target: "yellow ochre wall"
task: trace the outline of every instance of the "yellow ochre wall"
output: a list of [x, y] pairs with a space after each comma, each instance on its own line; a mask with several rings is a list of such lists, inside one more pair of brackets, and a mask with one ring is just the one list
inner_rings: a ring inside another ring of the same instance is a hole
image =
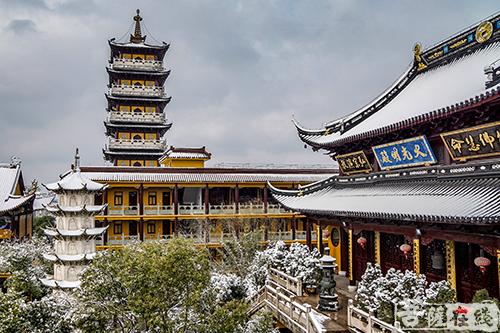
[[205, 159], [166, 159], [161, 162], [161, 165], [165, 167], [180, 168], [204, 168]]

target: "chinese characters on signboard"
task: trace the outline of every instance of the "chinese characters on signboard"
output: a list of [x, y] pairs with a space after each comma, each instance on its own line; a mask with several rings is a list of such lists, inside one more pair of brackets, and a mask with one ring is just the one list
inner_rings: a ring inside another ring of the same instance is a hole
[[433, 304], [413, 304], [408, 300], [405, 307], [397, 308], [396, 314], [396, 318], [404, 330], [429, 332], [430, 331], [463, 331], [498, 332], [500, 312], [498, 307], [494, 302], [474, 303], [465, 304], [461, 303]]
[[366, 156], [362, 150], [355, 152], [343, 155], [337, 155], [336, 159], [342, 172], [347, 175], [357, 173], [366, 172], [368, 173], [372, 171], [371, 166]]
[[488, 124], [454, 131], [441, 134], [441, 137], [449, 152], [453, 160], [459, 160], [464, 161], [468, 159], [498, 155], [500, 154], [500, 121]]
[[382, 170], [386, 170], [410, 166], [427, 165], [436, 163], [436, 158], [425, 136], [420, 136], [404, 140], [372, 147], [372, 149], [375, 155], [379, 165]]

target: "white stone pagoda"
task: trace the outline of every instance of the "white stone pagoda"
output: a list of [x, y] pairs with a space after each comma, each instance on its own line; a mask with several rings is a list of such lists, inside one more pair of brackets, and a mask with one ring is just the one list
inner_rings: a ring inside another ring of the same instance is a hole
[[103, 233], [108, 227], [96, 228], [94, 217], [104, 209], [106, 205], [94, 205], [94, 195], [103, 190], [108, 186], [92, 181], [80, 173], [78, 149], [76, 149], [75, 162], [71, 170], [60, 176], [59, 182], [43, 185], [49, 190], [54, 192], [58, 199], [56, 204], [46, 206], [47, 211], [56, 216], [56, 223], [55, 228], [44, 229], [46, 235], [55, 237], [53, 253], [44, 254], [44, 258], [54, 263], [54, 276], [41, 281], [46, 285], [55, 288], [75, 288], [80, 286], [79, 275], [96, 253], [95, 238]]

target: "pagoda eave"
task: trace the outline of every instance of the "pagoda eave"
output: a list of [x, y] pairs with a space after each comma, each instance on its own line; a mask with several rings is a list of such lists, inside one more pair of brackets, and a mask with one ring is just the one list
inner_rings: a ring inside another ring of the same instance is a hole
[[163, 41], [162, 45], [153, 45], [145, 43], [122, 43], [116, 42], [116, 38], [111, 38], [113, 39], [108, 40], [112, 53], [112, 55], [117, 53], [121, 51], [127, 51], [133, 53], [138, 51], [142, 49], [146, 51], [150, 54], [154, 54], [158, 56], [158, 60], [163, 60], [164, 57], [170, 46], [171, 45], [164, 42]]
[[151, 125], [132, 123], [112, 123], [104, 120], [104, 124], [106, 129], [106, 135], [112, 135], [121, 130], [139, 130], [150, 133], [158, 133], [162, 136], [172, 127], [173, 123], [167, 123], [163, 125]]

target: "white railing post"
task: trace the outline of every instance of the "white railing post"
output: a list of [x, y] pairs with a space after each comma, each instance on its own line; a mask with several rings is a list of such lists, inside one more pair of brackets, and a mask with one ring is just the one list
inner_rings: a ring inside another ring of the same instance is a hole
[[373, 312], [371, 309], [368, 314], [368, 324], [369, 332], [372, 332], [373, 330]]
[[353, 300], [351, 299], [348, 300], [347, 317], [347, 323], [348, 327], [351, 327], [352, 325], [352, 314]]
[[307, 333], [311, 333], [312, 332], [311, 328], [310, 319], [311, 305], [307, 304], [304, 305], [306, 311], [305, 316], [306, 314], [306, 331]]

